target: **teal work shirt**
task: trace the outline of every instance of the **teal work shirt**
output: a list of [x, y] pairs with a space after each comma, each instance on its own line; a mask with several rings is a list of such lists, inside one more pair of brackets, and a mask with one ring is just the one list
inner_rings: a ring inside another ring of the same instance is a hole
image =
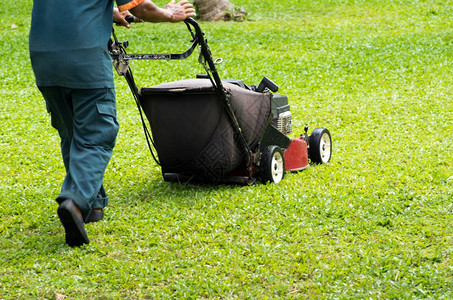
[[[29, 43], [30, 58], [38, 86], [58, 86], [81, 89], [110, 88], [114, 87], [111, 58], [108, 52], [108, 42], [112, 31], [113, 11], [113, 0], [69, 0], [65, 1], [41, 0], [34, 0]], [[131, 0], [116, 0], [118, 7], [135, 1]]]

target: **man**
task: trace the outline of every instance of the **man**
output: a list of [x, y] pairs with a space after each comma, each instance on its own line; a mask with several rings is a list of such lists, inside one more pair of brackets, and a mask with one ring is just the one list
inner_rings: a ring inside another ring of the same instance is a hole
[[118, 7], [114, 9], [114, 0], [76, 0], [63, 1], [35, 0], [32, 13], [32, 19], [29, 40], [30, 57], [37, 84], [46, 102], [47, 109], [51, 116], [52, 126], [57, 129], [61, 139], [61, 151], [66, 171], [66, 175], [59, 195], [56, 200], [59, 204], [57, 212], [65, 230], [67, 245], [78, 246], [90, 243], [83, 223], [95, 222], [103, 219], [103, 209], [108, 203], [108, 197], [103, 186], [103, 179], [106, 167], [111, 157], [119, 126], [116, 117], [116, 104], [111, 60], [107, 47], [112, 28], [112, 20], [127, 27], [131, 27], [124, 18], [130, 13], [143, 20], [151, 22], [178, 22], [196, 15], [193, 6], [185, 0], [176, 3], [172, 1], [164, 8], [159, 8], [149, 0], [115, 0]]

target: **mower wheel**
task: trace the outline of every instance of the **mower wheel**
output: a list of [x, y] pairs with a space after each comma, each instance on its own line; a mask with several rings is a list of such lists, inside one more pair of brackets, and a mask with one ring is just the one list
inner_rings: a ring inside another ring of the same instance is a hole
[[261, 156], [260, 165], [260, 176], [263, 183], [271, 182], [272, 183], [277, 183], [281, 181], [284, 177], [285, 173], [285, 167], [284, 156], [283, 152], [281, 148], [277, 146], [268, 146], [263, 152]]
[[315, 128], [309, 138], [308, 153], [310, 160], [314, 163], [321, 164], [329, 162], [331, 157], [332, 151], [332, 142], [330, 132], [325, 128]]

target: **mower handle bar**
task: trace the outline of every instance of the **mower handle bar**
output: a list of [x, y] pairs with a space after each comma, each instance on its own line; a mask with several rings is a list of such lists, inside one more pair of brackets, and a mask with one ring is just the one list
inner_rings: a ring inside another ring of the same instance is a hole
[[[112, 60], [117, 60], [119, 59], [128, 61], [129, 60], [180, 60], [188, 58], [193, 52], [198, 44], [200, 45], [207, 42], [204, 39], [204, 34], [201, 30], [198, 24], [195, 20], [191, 18], [187, 18], [184, 22], [192, 36], [192, 44], [190, 48], [183, 53], [173, 54], [132, 54], [120, 53], [111, 54]], [[129, 23], [136, 22], [142, 22], [141, 20], [133, 16], [127, 16], [126, 19]], [[125, 49], [128, 45], [128, 42], [123, 42]], [[193, 32], [190, 26], [191, 26], [195, 29], [196, 33]]]

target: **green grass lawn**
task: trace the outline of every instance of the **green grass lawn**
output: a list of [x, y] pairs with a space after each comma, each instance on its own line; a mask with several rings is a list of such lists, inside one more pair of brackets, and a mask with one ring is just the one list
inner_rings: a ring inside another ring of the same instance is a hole
[[[214, 56], [224, 58], [219, 70], [220, 77], [241, 79], [255, 85], [266, 75], [279, 85], [281, 94], [288, 95], [293, 116], [294, 137], [303, 132], [304, 126], [328, 128], [332, 134], [334, 151], [331, 164], [315, 166], [296, 174], [288, 174], [280, 184], [244, 186], [178, 185], [164, 182], [148, 151], [135, 104], [124, 79], [116, 76], [119, 118], [121, 127], [116, 148], [104, 180], [111, 198], [104, 221], [86, 226], [91, 243], [81, 248], [69, 248], [64, 241], [64, 231], [56, 214], [56, 198], [64, 175], [57, 134], [51, 127], [43, 100], [36, 88], [28, 57], [28, 35], [32, 0], [12, 2], [1, 0], [2, 13], [0, 24], [0, 299], [51, 299], [55, 292], [73, 298], [160, 298], [191, 299], [208, 298], [271, 299], [338, 298], [453, 299], [453, 58], [453, 1], [365, 0], [280, 1], [274, 0], [251, 1], [232, 0], [249, 12], [248, 21], [241, 23], [201, 23]], [[184, 51], [190, 42], [183, 24], [135, 24], [131, 30], [117, 29], [118, 37], [130, 41], [129, 53]], [[203, 71], [195, 55], [182, 62], [131, 62], [139, 87], [192, 77]]]

